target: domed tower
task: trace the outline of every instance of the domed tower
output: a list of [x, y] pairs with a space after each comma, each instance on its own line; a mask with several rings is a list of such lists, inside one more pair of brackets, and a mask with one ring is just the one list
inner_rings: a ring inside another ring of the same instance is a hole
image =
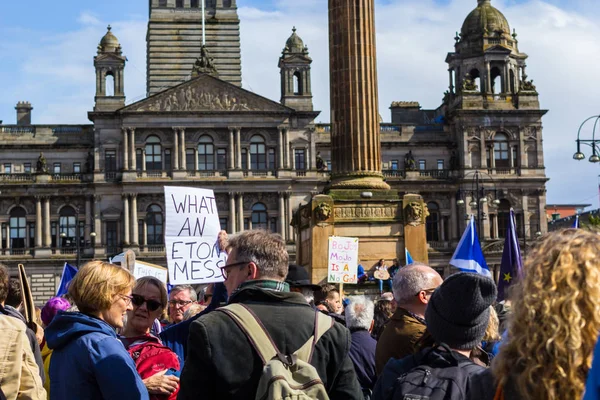
[[527, 55], [519, 52], [516, 32], [511, 34], [509, 23], [503, 14], [491, 4], [491, 0], [478, 0], [477, 7], [468, 15], [463, 24], [460, 32], [455, 38], [455, 53], [449, 53], [446, 61], [449, 65], [450, 77], [450, 93], [465, 91], [479, 93], [486, 96], [485, 101], [504, 100], [516, 100], [512, 96], [518, 94], [522, 87], [522, 82], [526, 81], [525, 71]]
[[299, 111], [313, 111], [311, 87], [311, 67], [312, 59], [308, 56], [309, 52], [302, 39], [298, 36], [295, 27], [292, 30], [292, 34], [288, 39], [279, 61], [279, 66], [281, 74], [281, 104]]
[[109, 25], [106, 33], [98, 45], [97, 56], [94, 57], [94, 64], [96, 71], [96, 91], [94, 111], [114, 111], [125, 106], [124, 81], [124, 69], [126, 61], [126, 57], [122, 55], [121, 45], [115, 35], [113, 34]]

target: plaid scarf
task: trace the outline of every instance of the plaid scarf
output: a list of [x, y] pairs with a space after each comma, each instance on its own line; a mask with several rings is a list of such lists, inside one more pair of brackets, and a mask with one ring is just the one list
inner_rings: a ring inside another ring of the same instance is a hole
[[257, 288], [265, 290], [269, 290], [279, 292], [290, 292], [290, 288], [288, 283], [282, 281], [268, 280], [251, 280], [242, 283], [235, 292], [239, 291], [246, 288]]

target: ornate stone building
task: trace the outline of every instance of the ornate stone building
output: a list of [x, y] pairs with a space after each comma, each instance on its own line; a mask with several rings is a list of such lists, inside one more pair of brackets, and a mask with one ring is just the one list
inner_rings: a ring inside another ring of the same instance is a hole
[[[291, 223], [295, 210], [324, 188], [330, 178], [330, 126], [313, 123], [319, 112], [313, 110], [309, 51], [294, 29], [280, 57], [281, 98], [279, 103], [240, 88], [239, 20], [235, 0], [207, 1], [206, 47], [199, 46], [202, 30], [197, 1], [151, 0], [148, 34], [148, 98], [126, 105], [125, 52], [110, 29], [100, 42], [94, 61], [96, 69], [96, 93], [93, 111], [89, 112], [90, 125], [31, 125], [31, 104], [19, 101], [16, 125], [0, 125], [0, 156], [3, 170], [0, 178], [1, 261], [12, 267], [23, 262], [31, 276], [38, 302], [51, 295], [64, 262], [77, 263], [76, 259], [108, 258], [128, 248], [136, 251], [139, 258], [162, 264], [166, 263], [163, 242], [164, 212], [163, 185], [206, 187], [215, 190], [222, 226], [230, 232], [259, 227], [282, 233], [291, 254], [295, 255], [295, 233]], [[498, 263], [509, 208], [516, 209], [520, 238], [535, 238], [536, 232], [545, 232], [545, 175], [542, 142], [542, 116], [535, 87], [525, 74], [527, 56], [519, 51], [517, 38], [503, 15], [486, 0], [480, 0], [463, 24], [453, 52], [448, 54], [449, 86], [441, 106], [434, 110], [422, 110], [417, 102], [396, 102], [391, 105], [391, 123], [381, 123], [381, 160], [387, 183], [400, 193], [420, 193], [428, 203], [427, 233], [431, 265], [444, 270], [465, 225], [465, 216], [472, 212], [479, 216], [480, 233], [490, 264]]]

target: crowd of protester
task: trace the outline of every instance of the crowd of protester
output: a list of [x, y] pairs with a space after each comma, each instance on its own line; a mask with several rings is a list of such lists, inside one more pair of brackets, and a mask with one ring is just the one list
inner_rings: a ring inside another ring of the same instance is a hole
[[[391, 279], [376, 282], [381, 296], [356, 295], [345, 298], [334, 284], [314, 285], [306, 268], [289, 263], [285, 243], [280, 236], [259, 230], [247, 231], [230, 238], [221, 233], [218, 244], [229, 253], [227, 263], [221, 268], [225, 282], [197, 287], [182, 285], [168, 289], [161, 280], [151, 277], [136, 279], [126, 268], [100, 261], [92, 261], [79, 268], [65, 296], [51, 298], [40, 310], [37, 322], [27, 321], [21, 312], [23, 300], [19, 280], [10, 279], [8, 269], [0, 264], [0, 400], [85, 399], [270, 399], [285, 393], [293, 398], [394, 400], [405, 399], [527, 400], [600, 399], [600, 237], [596, 233], [576, 228], [548, 234], [532, 245], [525, 260], [523, 276], [511, 288], [508, 298], [498, 303], [496, 284], [489, 278], [475, 273], [457, 272], [444, 279], [428, 265], [414, 263], [400, 268], [396, 259], [389, 269], [381, 259], [364, 275], [386, 268]], [[391, 285], [392, 293], [383, 293], [383, 284]]]

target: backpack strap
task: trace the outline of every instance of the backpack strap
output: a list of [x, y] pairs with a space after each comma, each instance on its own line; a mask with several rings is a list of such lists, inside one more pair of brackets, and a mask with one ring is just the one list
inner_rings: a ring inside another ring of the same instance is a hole
[[265, 365], [276, 356], [281, 354], [279, 350], [268, 333], [266, 329], [262, 324], [258, 318], [249, 308], [242, 304], [238, 303], [233, 303], [216, 310], [226, 313], [234, 321], [245, 334], [262, 360]]
[[334, 325], [334, 319], [324, 314], [319, 311], [315, 311], [315, 326], [313, 335], [307, 341], [301, 348], [294, 353], [298, 358], [309, 363], [311, 362], [314, 351], [316, 344], [321, 337]]

